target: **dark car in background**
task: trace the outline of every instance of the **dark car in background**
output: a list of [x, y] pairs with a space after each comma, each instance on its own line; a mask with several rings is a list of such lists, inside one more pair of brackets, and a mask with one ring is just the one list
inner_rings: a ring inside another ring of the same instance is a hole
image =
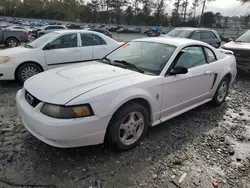
[[112, 34], [106, 29], [104, 28], [90, 28], [89, 30], [101, 33], [107, 35], [105, 36], [110, 36], [108, 37], [113, 38]]
[[116, 31], [118, 33], [131, 33], [130, 29], [126, 28], [121, 28]]
[[223, 47], [220, 48], [227, 50], [233, 51], [237, 62], [237, 67], [242, 70], [246, 72], [250, 73], [250, 30], [246, 30], [245, 32], [236, 37], [231, 39], [231, 41], [221, 46]]
[[65, 26], [69, 29], [81, 29], [81, 26], [79, 25], [74, 24], [70, 24]]
[[4, 31], [2, 27], [0, 25], [0, 44], [2, 44], [8, 47], [15, 47], [19, 45], [23, 42], [27, 42], [29, 41], [28, 37], [28, 33], [27, 32], [19, 31]]
[[124, 27], [121, 26], [111, 26], [109, 29], [110, 32], [118, 32], [116, 31], [120, 29]]
[[139, 27], [134, 27], [136, 28], [131, 28], [130, 31], [132, 33], [141, 33], [142, 31], [143, 30]]
[[166, 34], [165, 36], [172, 37], [187, 38], [197, 40], [208, 43], [209, 44], [216, 48], [219, 48], [221, 44], [222, 41], [220, 37], [216, 31], [211, 29], [201, 28], [175, 28]]

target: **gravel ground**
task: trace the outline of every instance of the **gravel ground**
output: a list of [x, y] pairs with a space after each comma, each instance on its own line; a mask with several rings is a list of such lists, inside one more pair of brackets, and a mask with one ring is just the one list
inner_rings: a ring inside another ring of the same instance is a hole
[[121, 153], [115, 153], [104, 147], [103, 145], [70, 149], [58, 149], [44, 144], [29, 134], [23, 127], [21, 120], [18, 115], [15, 104], [15, 94], [20, 87], [14, 82], [1, 83], [0, 90], [0, 182], [0, 188], [19, 187], [27, 188], [31, 187], [84, 188], [121, 188], [125, 187], [132, 188], [190, 188], [194, 187], [209, 188], [217, 185], [221, 188], [250, 188], [250, 102], [249, 98], [250, 90], [250, 76], [238, 76], [229, 96], [224, 104], [217, 108], [207, 104], [191, 111], [160, 125], [150, 129], [146, 138], [141, 145], [130, 151]]

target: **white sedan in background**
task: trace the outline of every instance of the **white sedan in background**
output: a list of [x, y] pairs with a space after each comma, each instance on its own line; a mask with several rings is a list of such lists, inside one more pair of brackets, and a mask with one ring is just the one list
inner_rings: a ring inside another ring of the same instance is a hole
[[16, 94], [17, 106], [24, 125], [31, 134], [49, 145], [65, 148], [99, 144], [105, 141], [118, 150], [127, 150], [137, 145], [143, 139], [149, 126], [154, 126], [210, 101], [217, 105], [222, 104], [227, 96], [229, 88], [236, 76], [237, 71], [235, 57], [228, 51], [220, 51], [205, 43], [186, 39], [158, 37], [154, 38], [138, 39], [123, 45], [101, 60], [93, 62], [59, 68], [36, 75], [25, 82], [24, 87]]
[[121, 43], [114, 40], [109, 37], [97, 32], [90, 31], [74, 30], [62, 30], [60, 31], [52, 32], [45, 35], [26, 45], [19, 47], [7, 49], [0, 51], [0, 80], [12, 80], [16, 79], [22, 83], [29, 78], [34, 75], [46, 70], [64, 65], [66, 65], [88, 61], [100, 59], [121, 45]]

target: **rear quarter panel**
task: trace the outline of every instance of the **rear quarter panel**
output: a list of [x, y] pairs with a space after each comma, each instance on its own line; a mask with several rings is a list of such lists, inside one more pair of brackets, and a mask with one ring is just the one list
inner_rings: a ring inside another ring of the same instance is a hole
[[25, 32], [21, 31], [4, 31], [3, 34], [4, 42], [9, 38], [11, 37], [15, 38], [19, 40], [19, 42], [28, 42], [28, 38], [25, 36]]
[[218, 55], [218, 60], [215, 62], [211, 63], [211, 66], [214, 73], [218, 75], [217, 76], [214, 86], [213, 94], [215, 93], [218, 86], [223, 78], [228, 74], [232, 75], [231, 76], [230, 85], [234, 82], [237, 72], [236, 64], [236, 60], [234, 56], [235, 55], [229, 55], [221, 54], [221, 53], [217, 51]]

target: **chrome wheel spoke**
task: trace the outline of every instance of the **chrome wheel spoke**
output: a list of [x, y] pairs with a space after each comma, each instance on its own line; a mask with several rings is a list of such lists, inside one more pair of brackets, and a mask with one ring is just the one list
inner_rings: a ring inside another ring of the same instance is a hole
[[224, 100], [227, 94], [228, 86], [226, 81], [224, 81], [220, 86], [219, 90], [218, 88], [218, 93], [217, 100], [220, 102]]
[[131, 145], [135, 143], [141, 136], [143, 132], [144, 128], [144, 121], [143, 116], [141, 113], [137, 112], [131, 112], [129, 115], [124, 118], [120, 125], [119, 132], [119, 137], [121, 142], [125, 145]]

